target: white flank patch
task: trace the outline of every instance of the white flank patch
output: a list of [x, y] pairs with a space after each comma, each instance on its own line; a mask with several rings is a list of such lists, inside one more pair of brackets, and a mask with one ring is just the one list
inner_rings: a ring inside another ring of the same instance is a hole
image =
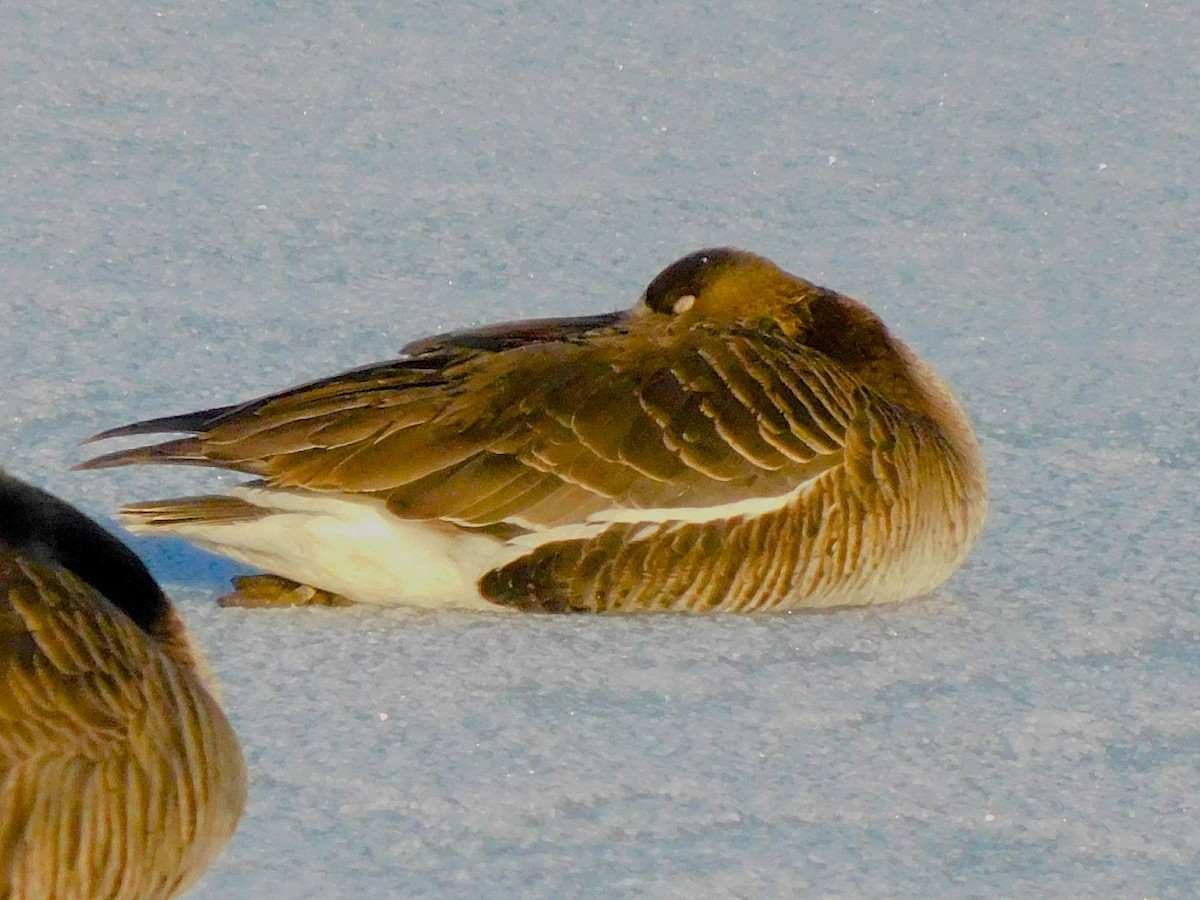
[[251, 521], [183, 522], [148, 525], [135, 516], [123, 521], [134, 533], [175, 534], [204, 548], [274, 574], [367, 604], [496, 609], [478, 594], [477, 583], [484, 573], [521, 557], [546, 544], [595, 538], [614, 524], [641, 524], [631, 540], [647, 539], [664, 523], [704, 523], [737, 516], [758, 516], [781, 510], [810, 487], [809, 480], [783, 495], [708, 506], [608, 510], [591, 515], [586, 522], [543, 529], [505, 541], [436, 521], [399, 519], [379, 500], [348, 495], [249, 486], [235, 487], [228, 493], [269, 513]]
[[740, 516], [753, 517], [771, 513], [782, 509], [809, 489], [813, 479], [807, 479], [785, 494], [767, 498], [755, 498], [703, 507], [673, 507], [638, 509], [615, 508], [591, 514], [585, 523], [556, 526], [516, 537], [509, 541], [509, 546], [526, 550], [561, 541], [584, 540], [598, 536], [613, 524], [641, 524], [645, 526], [633, 535], [632, 540], [646, 539], [657, 530], [652, 526], [667, 523], [705, 523]]
[[202, 547], [291, 580], [327, 590], [362, 603], [435, 607], [498, 608], [480, 598], [475, 584], [504, 545], [498, 539], [482, 535], [463, 533], [441, 523], [399, 519], [389, 512], [383, 502], [372, 499], [311, 492], [238, 486], [228, 493], [272, 513], [254, 521], [145, 526], [132, 519], [126, 523], [134, 532], [178, 535]]
[[807, 479], [785, 494], [769, 497], [748, 499], [703, 507], [677, 507], [638, 509], [613, 509], [596, 513], [589, 517], [588, 523], [659, 523], [670, 522], [703, 523], [740, 516], [754, 517], [774, 512], [784, 508], [808, 489], [813, 479]]

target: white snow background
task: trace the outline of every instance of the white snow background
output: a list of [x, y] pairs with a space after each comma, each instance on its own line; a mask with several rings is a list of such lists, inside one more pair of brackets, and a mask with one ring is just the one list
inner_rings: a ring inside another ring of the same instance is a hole
[[868, 303], [958, 390], [980, 433], [994, 491], [988, 530], [961, 572], [933, 597], [891, 608], [768, 617], [567, 618], [345, 609], [250, 612], [215, 607], [234, 567], [175, 542], [133, 542], [177, 600], [217, 670], [253, 776], [242, 828], [193, 896], [208, 898], [466, 897], [915, 897], [1190, 896], [1200, 889], [1200, 559], [1200, 350], [1200, 11], [1188, 2], [659, 3], [115, 2], [69, 3], [0, 4], [0, 464], [111, 522], [119, 503], [214, 489], [238, 479], [199, 470], [154, 468], [72, 474], [87, 435], [131, 420], [223, 404], [384, 358], [424, 334], [508, 318], [595, 312], [628, 306], [663, 265], [701, 246], [737, 244]]

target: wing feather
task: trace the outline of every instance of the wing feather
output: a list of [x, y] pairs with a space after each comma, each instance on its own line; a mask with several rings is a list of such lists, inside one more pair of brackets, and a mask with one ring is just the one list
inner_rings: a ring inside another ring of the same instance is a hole
[[[466, 525], [487, 526], [506, 521], [539, 527], [579, 522], [600, 509], [715, 505], [746, 498], [778, 496], [840, 460], [858, 382], [820, 353], [771, 332], [650, 323], [634, 338], [619, 320], [601, 318], [582, 341], [569, 326], [530, 327], [512, 337], [493, 327], [483, 335], [426, 342], [424, 355], [357, 370], [217, 412], [186, 445], [188, 460], [260, 474], [270, 485], [376, 495], [399, 514], [425, 518], [446, 517]], [[157, 421], [195, 423], [203, 418], [197, 414]], [[130, 461], [146, 461], [147, 448], [128, 452]], [[106, 456], [107, 464], [122, 464], [120, 453]]]

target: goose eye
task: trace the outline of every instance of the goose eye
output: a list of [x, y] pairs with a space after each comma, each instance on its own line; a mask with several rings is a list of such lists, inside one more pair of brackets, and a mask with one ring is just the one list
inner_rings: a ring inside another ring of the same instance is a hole
[[694, 295], [688, 294], [682, 296], [675, 300], [672, 309], [675, 314], [681, 314], [692, 308], [696, 299]]

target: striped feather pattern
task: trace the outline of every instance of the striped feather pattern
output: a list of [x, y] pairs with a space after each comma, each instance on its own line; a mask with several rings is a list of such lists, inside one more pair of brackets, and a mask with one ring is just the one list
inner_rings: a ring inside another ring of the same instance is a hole
[[[734, 515], [703, 522], [617, 523], [590, 539], [545, 543], [530, 554], [484, 575], [480, 588], [487, 598], [526, 610], [608, 612], [642, 610], [759, 612], [802, 606], [814, 608], [853, 605], [866, 596], [876, 603], [902, 599], [934, 589], [942, 577], [929, 575], [928, 563], [946, 557], [965, 557], [975, 525], [958, 467], [950, 464], [944, 441], [923, 422], [893, 412], [855, 428], [856, 443], [848, 447], [844, 458], [855, 462], [829, 469], [807, 483], [776, 510], [759, 515]], [[954, 510], [946, 531], [927, 521], [927, 509]], [[914, 497], [926, 502], [899, 502]]]
[[[233, 834], [246, 797], [246, 772], [237, 740], [222, 711], [198, 677], [190, 657], [175, 659], [97, 592], [70, 572], [36, 556], [0, 544], [0, 898], [160, 898], [178, 895], [199, 877]], [[173, 614], [165, 627], [182, 638], [182, 624]]]

